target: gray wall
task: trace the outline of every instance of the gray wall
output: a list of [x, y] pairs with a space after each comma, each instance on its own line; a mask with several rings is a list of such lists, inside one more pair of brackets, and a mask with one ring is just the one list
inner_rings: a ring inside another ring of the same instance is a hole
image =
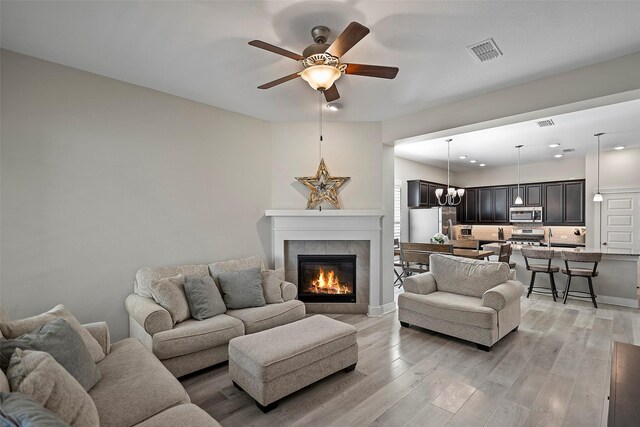
[[81, 321], [107, 320], [114, 340], [128, 335], [128, 322], [123, 300], [132, 290], [133, 275], [140, 267], [205, 262], [255, 254], [270, 259], [270, 228], [262, 213], [270, 207], [271, 175], [270, 123], [136, 86], [2, 50], [1, 103], [1, 227], [0, 302], [13, 318], [36, 314], [63, 301]]
[[[394, 157], [394, 166], [395, 180], [401, 182], [401, 241], [408, 241], [408, 219], [407, 196], [407, 181], [417, 179], [441, 183], [447, 183], [447, 170], [443, 169], [399, 157]], [[453, 173], [451, 175], [451, 184], [455, 186], [457, 182]]]

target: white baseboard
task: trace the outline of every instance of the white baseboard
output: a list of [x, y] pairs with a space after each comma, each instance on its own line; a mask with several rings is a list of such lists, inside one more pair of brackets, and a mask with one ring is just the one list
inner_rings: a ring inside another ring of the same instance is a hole
[[598, 295], [596, 301], [596, 302], [606, 304], [621, 306], [635, 308], [639, 307], [637, 299], [621, 298], [620, 297], [604, 296]]
[[368, 306], [368, 316], [373, 317], [381, 317], [385, 314], [389, 313], [396, 310], [396, 304], [395, 300], [385, 304], [381, 306]]

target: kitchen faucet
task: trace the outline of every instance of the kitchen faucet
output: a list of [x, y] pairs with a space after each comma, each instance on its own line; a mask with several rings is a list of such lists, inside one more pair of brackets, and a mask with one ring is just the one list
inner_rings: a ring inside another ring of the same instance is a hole
[[550, 248], [551, 246], [551, 237], [553, 237], [553, 235], [551, 227], [549, 227], [548, 230], [548, 236], [547, 247]]

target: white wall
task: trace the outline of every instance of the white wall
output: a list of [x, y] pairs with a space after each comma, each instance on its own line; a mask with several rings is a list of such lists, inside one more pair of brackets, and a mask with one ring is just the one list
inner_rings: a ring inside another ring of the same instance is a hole
[[[338, 194], [342, 209], [381, 209], [383, 204], [381, 191], [382, 185], [382, 157], [381, 126], [380, 122], [325, 122], [323, 126], [324, 141], [322, 151], [326, 166], [333, 176], [347, 176], [351, 178], [341, 189]], [[319, 163], [318, 122], [302, 123], [271, 123], [271, 134], [273, 151], [271, 165], [273, 172], [271, 195], [271, 204], [273, 209], [305, 209], [309, 192], [305, 186], [297, 181], [294, 177], [315, 175]], [[327, 204], [323, 204], [323, 209], [332, 207]]]
[[[270, 228], [262, 213], [271, 205], [271, 174], [270, 123], [136, 86], [2, 50], [1, 103], [1, 275], [0, 302], [13, 318], [36, 314], [63, 302], [83, 322], [107, 320], [114, 340], [128, 336], [128, 321], [123, 299], [131, 292], [134, 274], [140, 267], [205, 262], [255, 254], [270, 259]], [[315, 161], [303, 173], [313, 172]], [[350, 172], [335, 166], [335, 172]]]
[[[447, 170], [439, 168], [399, 157], [394, 157], [394, 167], [395, 180], [401, 182], [401, 241], [408, 241], [408, 219], [407, 196], [407, 181], [417, 179], [434, 182], [443, 183], [447, 182]], [[456, 182], [452, 173], [451, 182], [455, 186]]]
[[[551, 161], [528, 164], [521, 164], [520, 171], [520, 182], [522, 183], [555, 181], [560, 180], [581, 179], [585, 179], [585, 157], [566, 157], [561, 159], [555, 159]], [[476, 170], [464, 172], [459, 172], [454, 175], [457, 184], [464, 187], [487, 186], [510, 184], [517, 184], [517, 165], [512, 166], [485, 168], [480, 168]]]
[[[640, 148], [636, 149], [627, 149], [619, 151], [602, 151], [600, 159], [600, 185], [601, 191], [635, 188], [640, 188]], [[586, 222], [588, 233], [586, 238], [587, 246], [591, 245], [600, 246], [600, 211], [601, 203], [592, 202], [597, 186], [597, 153], [589, 153], [586, 159]]]

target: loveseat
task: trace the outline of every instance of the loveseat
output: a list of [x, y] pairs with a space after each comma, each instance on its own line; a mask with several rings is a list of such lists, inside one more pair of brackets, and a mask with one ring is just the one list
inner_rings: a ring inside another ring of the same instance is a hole
[[[96, 407], [101, 427], [126, 427], [130, 426], [149, 427], [170, 427], [178, 425], [182, 427], [217, 427], [221, 425], [199, 407], [191, 403], [188, 394], [179, 382], [137, 339], [129, 338], [111, 344], [108, 327], [104, 321], [83, 326], [100, 345], [105, 357], [96, 364], [102, 377], [88, 392]], [[0, 369], [0, 392], [9, 392], [8, 382], [4, 373]], [[0, 331], [0, 340], [4, 337]], [[1, 321], [8, 322], [6, 317]]]
[[164, 308], [155, 302], [150, 291], [151, 284], [159, 279], [180, 275], [202, 278], [211, 275], [221, 291], [218, 281], [218, 275], [224, 272], [239, 271], [257, 267], [263, 268], [263, 262], [258, 256], [243, 259], [205, 264], [185, 265], [170, 267], [145, 268], [138, 271], [134, 284], [134, 293], [126, 298], [125, 305], [129, 316], [130, 336], [138, 339], [177, 377], [185, 375], [228, 360], [228, 343], [232, 338], [268, 329], [303, 319], [305, 315], [305, 305], [297, 299], [297, 286], [284, 280], [281, 284], [281, 295], [283, 302], [242, 309], [230, 310], [205, 320], [188, 319], [174, 325], [170, 313]]
[[522, 283], [513, 279], [514, 275], [506, 263], [475, 260], [440, 254], [431, 254], [430, 259], [430, 272], [410, 276], [404, 280], [404, 291], [398, 298], [398, 317], [402, 326], [407, 327], [413, 325], [473, 342], [482, 350], [489, 351], [494, 344], [510, 332], [517, 329], [520, 323], [520, 299], [524, 290]]

